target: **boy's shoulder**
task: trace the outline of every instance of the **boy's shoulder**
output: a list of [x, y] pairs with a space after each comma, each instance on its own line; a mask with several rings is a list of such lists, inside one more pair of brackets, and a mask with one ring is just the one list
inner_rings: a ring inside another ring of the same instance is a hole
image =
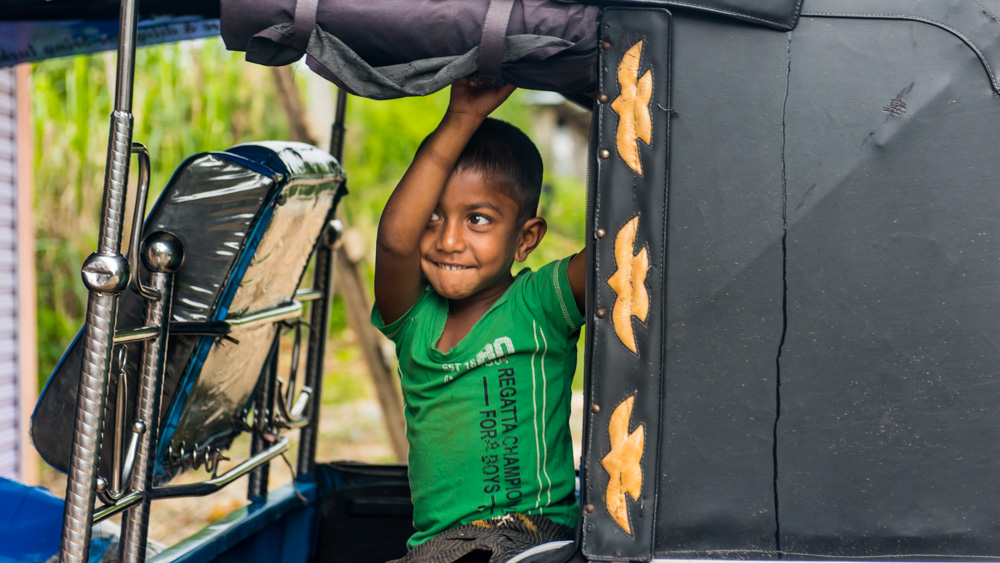
[[567, 271], [569, 262], [572, 257], [566, 257], [548, 263], [534, 271], [527, 268], [520, 271], [508, 292], [519, 295], [520, 306], [529, 308], [534, 316], [543, 316], [551, 323], [572, 331], [578, 330], [584, 323], [584, 319], [575, 302]]

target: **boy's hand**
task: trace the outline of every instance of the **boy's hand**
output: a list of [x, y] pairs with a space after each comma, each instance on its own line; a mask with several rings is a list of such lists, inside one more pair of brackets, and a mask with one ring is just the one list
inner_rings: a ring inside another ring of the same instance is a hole
[[481, 122], [506, 100], [515, 89], [514, 85], [492, 86], [471, 78], [464, 78], [455, 82], [451, 88], [448, 113], [457, 116], [469, 117]]

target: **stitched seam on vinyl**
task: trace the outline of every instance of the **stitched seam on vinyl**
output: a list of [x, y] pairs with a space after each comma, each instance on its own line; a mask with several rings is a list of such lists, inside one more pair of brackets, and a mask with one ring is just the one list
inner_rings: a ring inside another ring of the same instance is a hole
[[1000, 85], [994, 72], [985, 56], [970, 38], [958, 30], [942, 22], [926, 17], [901, 14], [853, 13], [817, 12], [802, 13], [803, 16], [812, 17], [851, 18], [891, 19], [907, 21], [915, 21], [935, 26], [956, 36], [970, 48], [976, 55], [985, 69], [995, 92], [1000, 93]]
[[[683, 7], [687, 7], [707, 11], [714, 13], [729, 15], [741, 19], [764, 23], [779, 27], [782, 29], [789, 29], [789, 25], [784, 23], [750, 15], [734, 11], [716, 8], [711, 8], [705, 5], [691, 2], [683, 2], [671, 0], [668, 4]], [[796, 14], [800, 12], [802, 0], [797, 0], [795, 7]]]
[[991, 11], [985, 6], [977, 0], [970, 0], [982, 9], [984, 13], [991, 17], [995, 21], [1000, 22], [1000, 18], [999, 18]]

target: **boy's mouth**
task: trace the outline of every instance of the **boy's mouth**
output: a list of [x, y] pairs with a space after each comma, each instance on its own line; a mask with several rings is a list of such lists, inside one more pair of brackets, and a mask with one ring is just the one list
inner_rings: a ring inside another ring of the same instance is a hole
[[460, 270], [469, 269], [471, 266], [466, 266], [454, 264], [450, 264], [435, 262], [434, 264], [440, 268], [449, 271], [456, 271]]

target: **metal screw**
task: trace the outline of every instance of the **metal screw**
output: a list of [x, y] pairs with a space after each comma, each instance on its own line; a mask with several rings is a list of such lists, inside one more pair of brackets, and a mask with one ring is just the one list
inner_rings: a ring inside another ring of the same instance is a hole
[[606, 309], [604, 308], [598, 308], [595, 313], [598, 318], [605, 318], [607, 313]]
[[610, 157], [610, 151], [606, 149], [602, 149], [599, 151], [599, 155], [602, 159], [606, 159]]
[[144, 422], [140, 421], [136, 421], [133, 425], [133, 432], [137, 434], [141, 434], [145, 433], [146, 429]]
[[598, 97], [598, 101], [603, 104], [608, 102], [609, 98], [606, 94], [600, 94]]
[[606, 231], [602, 228], [597, 228], [596, 233], [597, 238], [602, 238], [606, 235]]
[[591, 405], [591, 409], [592, 413], [596, 414], [600, 412], [600, 406], [596, 404]]
[[601, 44], [601, 49], [604, 51], [610, 51], [612, 47], [612, 46], [611, 42], [607, 41], [603, 41]]

